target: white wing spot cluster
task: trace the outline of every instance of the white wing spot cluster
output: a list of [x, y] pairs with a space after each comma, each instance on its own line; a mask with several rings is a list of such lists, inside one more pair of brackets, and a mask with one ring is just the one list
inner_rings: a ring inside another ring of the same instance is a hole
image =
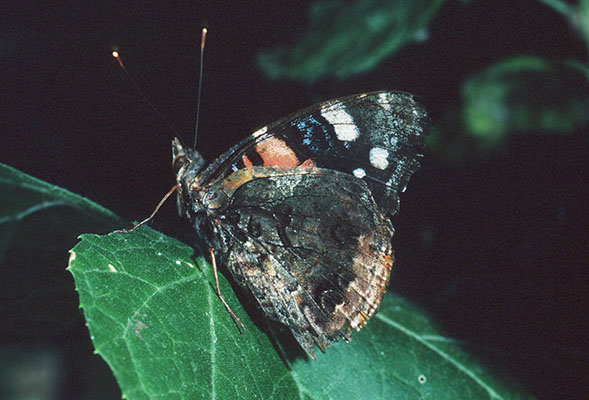
[[374, 167], [378, 169], [384, 170], [388, 167], [389, 163], [388, 159], [389, 153], [385, 148], [375, 147], [370, 150], [369, 154], [369, 158], [370, 164]]
[[366, 175], [366, 173], [364, 169], [362, 168], [357, 168], [352, 171], [352, 172], [354, 176], [360, 179], [364, 178]]
[[113, 265], [112, 264], [108, 264], [108, 267], [111, 272], [117, 272], [117, 271]]
[[361, 135], [351, 115], [347, 113], [342, 105], [335, 105], [334, 107], [321, 110], [321, 114], [333, 127], [337, 137], [341, 141], [347, 142], [354, 141]]

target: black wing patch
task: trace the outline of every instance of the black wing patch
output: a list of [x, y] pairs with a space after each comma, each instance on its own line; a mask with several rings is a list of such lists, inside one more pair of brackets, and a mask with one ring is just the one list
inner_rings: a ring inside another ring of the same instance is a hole
[[[428, 120], [425, 110], [410, 94], [390, 92], [373, 92], [340, 98], [315, 105], [292, 114], [259, 130], [237, 145], [210, 166], [202, 176], [213, 182], [226, 177], [236, 170], [251, 166], [264, 165], [276, 165], [277, 161], [259, 156], [266, 150], [275, 154], [277, 144], [282, 143], [294, 154], [299, 161], [312, 160], [315, 166], [345, 172], [366, 181], [378, 205], [389, 214], [397, 214], [399, 204], [398, 193], [404, 190], [410, 177], [417, 169], [423, 152], [428, 125]], [[283, 165], [290, 168], [296, 165]]]

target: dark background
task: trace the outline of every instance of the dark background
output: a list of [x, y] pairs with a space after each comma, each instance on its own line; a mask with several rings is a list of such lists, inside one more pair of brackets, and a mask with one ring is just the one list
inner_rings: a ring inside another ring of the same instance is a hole
[[[193, 136], [200, 34], [202, 26], [209, 27], [198, 148], [209, 161], [259, 127], [297, 109], [332, 97], [380, 89], [394, 89], [415, 93], [429, 111], [434, 127], [447, 110], [459, 104], [461, 82], [469, 75], [502, 58], [522, 54], [587, 61], [586, 47], [557, 13], [535, 1], [447, 2], [432, 22], [427, 41], [407, 45], [371, 72], [342, 81], [327, 79], [311, 85], [269, 80], [255, 67], [254, 58], [260, 50], [292, 42], [305, 30], [309, 1], [292, 6], [270, 1], [250, 2], [107, 2], [62, 2], [58, 8], [44, 2], [15, 4], [0, 15], [1, 109], [0, 162], [94, 200], [128, 220], [144, 219], [174, 182], [171, 164], [170, 140], [177, 134], [190, 144]], [[511, 135], [500, 147], [473, 156], [466, 146], [458, 156], [445, 154], [444, 149], [430, 149], [402, 200], [400, 216], [395, 219], [397, 263], [391, 288], [422, 305], [438, 321], [447, 335], [473, 343], [472, 352], [487, 364], [518, 381], [539, 398], [574, 398], [587, 391], [589, 290], [587, 223], [588, 144], [586, 126], [569, 135], [539, 134]], [[1, 337], [2, 355], [49, 351], [52, 362], [61, 369], [58, 397], [118, 397], [116, 387], [107, 390], [101, 385], [112, 384], [108, 369], [94, 356], [81, 317], [73, 328], [37, 336], [29, 332]], [[174, 126], [172, 130], [141, 99], [109, 53], [117, 45], [127, 68], [144, 92]], [[169, 202], [155, 220], [154, 227], [172, 235], [190, 228], [177, 218], [174, 202]]]

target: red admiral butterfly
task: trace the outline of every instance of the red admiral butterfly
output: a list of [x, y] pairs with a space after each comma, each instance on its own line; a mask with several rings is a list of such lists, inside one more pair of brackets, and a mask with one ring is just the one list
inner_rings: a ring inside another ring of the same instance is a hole
[[297, 112], [257, 131], [236, 145], [205, 168], [205, 161], [199, 153], [182, 145], [177, 138], [172, 142], [173, 164], [177, 179], [179, 211], [189, 218], [214, 254], [220, 256], [238, 284], [251, 293], [267, 316], [286, 325], [309, 356], [315, 359], [314, 344], [322, 349], [341, 338], [349, 342], [351, 331], [361, 329], [375, 313], [387, 286], [393, 261], [392, 237], [394, 230], [389, 217], [397, 213], [399, 206], [398, 193], [404, 190], [411, 175], [418, 168], [428, 124], [425, 110], [410, 94], [389, 92], [372, 92], [345, 97], [318, 104]]

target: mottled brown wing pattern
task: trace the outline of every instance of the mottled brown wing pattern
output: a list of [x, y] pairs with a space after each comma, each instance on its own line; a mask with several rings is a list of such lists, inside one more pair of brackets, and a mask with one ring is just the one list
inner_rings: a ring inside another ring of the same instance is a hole
[[381, 213], [365, 183], [350, 175], [336, 171], [316, 168], [298, 168], [279, 170], [269, 167], [253, 167], [237, 171], [232, 178], [209, 188], [209, 192], [223, 191], [228, 197], [228, 206], [211, 217], [211, 223], [219, 227], [218, 233], [221, 237], [220, 254], [237, 282], [252, 293], [268, 317], [281, 322], [288, 326], [297, 340], [309, 355], [315, 359], [314, 347], [315, 343], [323, 351], [329, 343], [340, 338], [348, 340], [353, 330], [359, 330], [374, 313], [384, 294], [393, 262], [391, 243], [393, 228], [388, 218]]

